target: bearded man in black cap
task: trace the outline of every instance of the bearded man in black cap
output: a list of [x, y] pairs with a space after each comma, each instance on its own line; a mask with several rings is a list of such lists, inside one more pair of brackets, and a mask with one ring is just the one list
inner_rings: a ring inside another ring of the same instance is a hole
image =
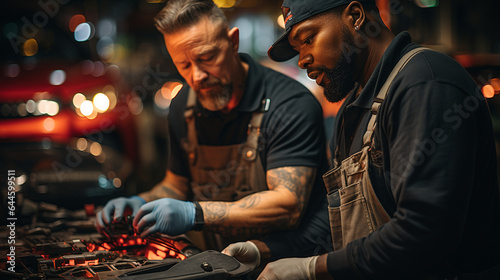
[[[332, 139], [333, 168], [323, 176], [327, 189], [334, 252], [306, 258], [288, 258], [269, 263], [258, 279], [483, 279], [499, 279], [500, 243], [500, 208], [495, 145], [491, 119], [487, 104], [479, 89], [463, 67], [446, 55], [413, 44], [407, 31], [394, 36], [382, 22], [374, 1], [322, 0], [285, 0], [282, 7], [285, 20], [286, 32], [269, 50], [270, 59], [283, 62], [299, 54], [298, 66], [307, 70], [309, 76], [324, 88], [325, 97], [332, 102], [346, 98], [340, 110]], [[246, 250], [240, 242], [229, 246], [224, 252], [248, 262], [248, 257], [266, 253]]]

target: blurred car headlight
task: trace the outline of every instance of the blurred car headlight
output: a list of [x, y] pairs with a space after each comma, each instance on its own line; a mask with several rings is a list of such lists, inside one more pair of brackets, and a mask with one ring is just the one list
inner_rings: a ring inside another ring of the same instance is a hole
[[79, 116], [86, 117], [92, 119], [96, 117], [98, 113], [104, 113], [111, 110], [115, 107], [117, 102], [117, 98], [114, 90], [110, 88], [111, 86], [105, 87], [104, 92], [99, 92], [94, 95], [85, 95], [81, 93], [76, 93], [73, 97], [72, 104], [76, 112]]
[[60, 105], [58, 101], [54, 100], [43, 99], [36, 101], [31, 99], [26, 102], [10, 103], [6, 103], [1, 106], [0, 110], [2, 118], [18, 118], [32, 116], [54, 116], [58, 114], [60, 110]]

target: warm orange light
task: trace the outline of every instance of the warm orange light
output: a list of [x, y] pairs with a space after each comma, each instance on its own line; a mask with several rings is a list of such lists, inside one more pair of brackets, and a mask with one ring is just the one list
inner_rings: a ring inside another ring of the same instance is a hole
[[148, 258], [150, 260], [161, 260], [162, 258], [160, 257], [152, 251], [151, 250], [146, 253], [146, 258]]
[[494, 97], [495, 93], [495, 91], [492, 85], [488, 84], [488, 85], [483, 86], [482, 90], [483, 96], [487, 98], [491, 98]]
[[236, 0], [214, 0], [214, 3], [220, 8], [229, 8], [233, 7], [236, 3]]
[[27, 40], [26, 40], [23, 45], [23, 49], [25, 57], [26, 56], [31, 56], [35, 55], [38, 51], [38, 44], [36, 40], [32, 38]]
[[121, 187], [122, 183], [120, 179], [118, 178], [114, 178], [112, 181], [114, 186], [117, 188]]
[[43, 128], [48, 132], [49, 132], [53, 131], [55, 127], [55, 123], [54, 119], [50, 118], [46, 118], [43, 122]]
[[81, 14], [77, 14], [72, 17], [69, 22], [69, 28], [71, 32], [74, 32], [77, 26], [82, 23], [86, 22], [86, 18], [82, 15]]
[[498, 92], [500, 91], [500, 79], [498, 78], [493, 78], [490, 82], [495, 91]]
[[[180, 83], [174, 83], [175, 86], [173, 88], [171, 94], [171, 99], [175, 98], [176, 96], [182, 88], [184, 86]], [[178, 85], [175, 85], [176, 84]]]
[[285, 29], [285, 26], [283, 14], [280, 14], [277, 19], [277, 23], [281, 28]]
[[166, 252], [162, 251], [157, 251], [157, 255], [162, 259], [165, 259], [167, 256]]
[[[90, 145], [90, 153], [95, 156], [97, 156], [101, 155], [102, 152], [102, 148], [100, 144], [96, 142], [95, 142]], [[123, 243], [123, 241], [121, 238], [121, 243]]]

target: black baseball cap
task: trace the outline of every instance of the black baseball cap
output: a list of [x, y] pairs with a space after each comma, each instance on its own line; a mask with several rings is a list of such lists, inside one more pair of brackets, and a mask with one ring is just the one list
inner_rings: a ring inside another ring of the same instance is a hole
[[[268, 55], [272, 60], [280, 62], [288, 60], [299, 54], [290, 45], [287, 37], [292, 28], [295, 24], [300, 22], [320, 13], [342, 5], [348, 4], [354, 0], [283, 0], [282, 9], [285, 25], [285, 33], [281, 35], [275, 43], [268, 49]], [[357, 0], [362, 3], [374, 3], [374, 0]]]

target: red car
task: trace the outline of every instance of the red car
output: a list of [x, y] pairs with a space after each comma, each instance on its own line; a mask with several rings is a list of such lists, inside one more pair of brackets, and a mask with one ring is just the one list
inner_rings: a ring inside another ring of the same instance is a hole
[[[8, 170], [14, 170], [18, 194], [37, 202], [46, 202], [72, 209], [82, 208], [85, 203], [102, 204], [110, 198], [122, 193], [133, 183], [134, 172], [137, 161], [137, 135], [135, 127], [135, 111], [142, 106], [141, 99], [133, 95], [121, 76], [119, 68], [114, 65], [107, 65], [90, 57], [64, 30], [48, 22], [42, 29], [43, 36], [34, 36], [35, 49], [29, 45], [29, 39], [16, 45], [15, 34], [4, 32], [2, 36], [2, 45], [11, 47], [2, 54], [2, 72], [0, 78], [0, 165], [3, 179], [7, 178]], [[22, 21], [19, 15], [18, 18], [2, 19], [3, 25], [19, 25], [18, 30], [22, 30]], [[45, 42], [48, 33], [52, 35], [52, 44]]]

